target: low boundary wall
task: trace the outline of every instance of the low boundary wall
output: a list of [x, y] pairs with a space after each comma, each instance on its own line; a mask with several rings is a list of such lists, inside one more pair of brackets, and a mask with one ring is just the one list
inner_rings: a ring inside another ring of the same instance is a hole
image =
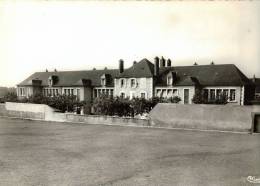
[[253, 127], [253, 113], [260, 113], [260, 106], [254, 105], [255, 106], [221, 105], [189, 105], [162, 103], [157, 104], [155, 108], [150, 112], [149, 119], [124, 118], [108, 116], [90, 115], [80, 115], [68, 113], [58, 113], [52, 108], [46, 105], [40, 104], [16, 103], [7, 103], [5, 104], [0, 104], [0, 116], [14, 117], [28, 119], [43, 120], [47, 121], [70, 122], [93, 124], [120, 125], [125, 126], [145, 126], [167, 128], [184, 128], [189, 129], [212, 130], [237, 131], [250, 132]]
[[72, 122], [82, 122], [88, 124], [99, 124], [116, 125], [135, 126], [150, 126], [150, 121], [146, 119], [127, 118], [123, 118], [110, 116], [89, 115], [82, 115], [70, 114], [66, 114], [66, 117], [67, 121]]
[[8, 102], [5, 104], [0, 104], [0, 116], [14, 117], [18, 118], [29, 119], [43, 120], [48, 121], [67, 122], [71, 122], [91, 124], [101, 124], [114, 125], [137, 126], [149, 126], [149, 120], [132, 118], [124, 118], [108, 116], [90, 115], [81, 115], [69, 113], [59, 113], [55, 112], [55, 110], [47, 105], [41, 104], [19, 103], [14, 103]]
[[191, 129], [212, 130], [235, 131], [251, 131], [252, 123], [252, 112], [260, 112], [260, 106], [250, 106], [228, 105], [198, 105], [200, 104], [187, 105], [175, 104], [161, 103], [156, 105], [154, 109], [150, 112], [151, 126], [159, 127], [174, 128], [187, 128]]
[[44, 105], [31, 104], [23, 103], [14, 103], [8, 102], [4, 104], [0, 104], [0, 115], [3, 116], [13, 117], [29, 119], [33, 119], [42, 120], [45, 118]]

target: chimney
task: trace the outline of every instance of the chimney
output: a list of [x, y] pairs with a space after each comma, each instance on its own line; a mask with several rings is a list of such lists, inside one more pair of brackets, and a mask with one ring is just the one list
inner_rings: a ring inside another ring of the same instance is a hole
[[160, 68], [165, 67], [165, 60], [163, 56], [162, 56], [160, 60]]
[[124, 72], [124, 62], [121, 58], [119, 61], [119, 72], [122, 73]]
[[57, 72], [57, 69], [55, 67], [54, 72]]
[[167, 59], [167, 67], [171, 67], [171, 60], [169, 59]]
[[46, 69], [46, 72], [48, 72], [48, 69]]
[[256, 78], [254, 73], [253, 78], [254, 79], [252, 79], [254, 83], [256, 82]]
[[156, 56], [154, 59], [154, 76], [158, 77], [159, 73], [159, 58]]

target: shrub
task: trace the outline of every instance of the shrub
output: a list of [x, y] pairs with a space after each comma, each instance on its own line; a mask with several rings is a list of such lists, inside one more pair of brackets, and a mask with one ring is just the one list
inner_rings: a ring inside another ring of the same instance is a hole
[[193, 97], [192, 102], [196, 104], [227, 104], [227, 102], [228, 98], [223, 94], [220, 94], [219, 97], [218, 97], [214, 99], [208, 100], [208, 99], [204, 97], [203, 92], [203, 90], [197, 89], [195, 92], [194, 96]]
[[140, 98], [136, 97], [130, 100], [129, 98], [116, 97], [114, 98], [112, 97], [103, 96], [96, 98], [93, 103], [94, 113], [94, 114], [103, 115], [117, 115], [121, 117], [122, 116], [129, 116], [134, 117], [135, 115], [147, 113], [151, 111], [154, 106], [158, 103], [164, 103], [162, 102], [173, 103], [177, 103], [181, 100], [179, 97], [175, 97], [167, 99], [165, 98], [153, 97], [152, 99], [148, 99]]
[[14, 92], [8, 92], [3, 98], [2, 102], [17, 102], [18, 100], [17, 94]]

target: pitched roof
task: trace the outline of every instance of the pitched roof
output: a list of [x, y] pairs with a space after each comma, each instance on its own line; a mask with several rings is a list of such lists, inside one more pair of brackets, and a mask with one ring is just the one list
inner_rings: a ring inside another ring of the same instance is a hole
[[144, 58], [139, 62], [135, 64], [133, 64], [133, 66], [129, 68], [124, 70], [125, 71], [117, 76], [119, 78], [128, 78], [135, 77], [133, 78], [149, 77], [153, 77], [154, 65], [148, 60]]
[[[104, 74], [110, 74], [113, 79], [120, 72], [116, 69], [109, 69], [105, 70], [97, 70], [77, 71], [68, 71], [48, 72], [37, 72], [33, 74], [29, 77], [17, 85], [19, 86], [23, 86], [32, 85], [32, 80], [37, 79], [42, 81], [41, 85], [44, 86], [48, 86], [48, 78], [53, 75], [59, 76], [58, 77], [58, 81], [52, 86], [83, 86], [86, 80], [90, 80], [92, 86], [101, 86], [101, 82], [100, 77]], [[112, 81], [106, 86], [114, 86], [114, 81]]]
[[[252, 84], [250, 80], [234, 65], [232, 64], [222, 64], [218, 65], [200, 65], [186, 66], [166, 67], [160, 68], [160, 75], [158, 83], [158, 85], [164, 86], [167, 82], [165, 77], [170, 71], [174, 71], [177, 72], [177, 76], [178, 78], [176, 82], [173, 84], [176, 86], [181, 86], [194, 85], [194, 79], [195, 77], [198, 82], [198, 83], [204, 86], [238, 86]], [[191, 81], [189, 80], [188, 79], [191, 78]]]

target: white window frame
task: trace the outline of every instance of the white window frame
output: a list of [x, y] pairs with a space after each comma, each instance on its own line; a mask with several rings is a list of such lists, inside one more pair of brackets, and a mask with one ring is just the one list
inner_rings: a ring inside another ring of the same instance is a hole
[[[134, 99], [132, 98], [136, 97], [136, 92], [134, 91], [130, 91], [130, 99]], [[134, 95], [133, 96], [133, 94], [134, 94]]]
[[[124, 91], [120, 91], [119, 95], [120, 95], [120, 97], [124, 98], [126, 98], [126, 93]], [[124, 97], [121, 96], [122, 95], [123, 92], [124, 96]]]
[[80, 100], [80, 94], [81, 96], [80, 89], [81, 88], [76, 88], [76, 96], [77, 100]]
[[[179, 89], [177, 88], [173, 88], [172, 91], [172, 96], [174, 97], [175, 96], [179, 96]], [[174, 93], [176, 90], [176, 95], [174, 95]]]
[[25, 93], [25, 87], [20, 87], [19, 89], [20, 93], [19, 91], [20, 96], [26, 96]]
[[[208, 90], [208, 100], [210, 100], [210, 91], [213, 90], [215, 91], [215, 100], [217, 97], [217, 90], [221, 90], [221, 92], [224, 96], [224, 90], [227, 90], [227, 101], [231, 103], [237, 102], [237, 97], [236, 92], [237, 94], [237, 89], [235, 88], [204, 88], [204, 90]], [[231, 90], [234, 90], [235, 92], [234, 96], [235, 94], [235, 96], [234, 100], [229, 99], [231, 98]]]
[[[127, 84], [126, 78], [120, 78], [120, 79], [119, 83], [121, 88], [126, 88], [126, 84]], [[124, 85], [121, 84], [122, 80], [124, 83]]]
[[[236, 89], [232, 88], [230, 89], [229, 90], [229, 102], [236, 102]], [[231, 95], [232, 97], [231, 93], [232, 89], [234, 92], [234, 99], [231, 100]]]
[[[76, 88], [62, 88], [62, 94], [69, 96], [67, 95], [75, 95], [74, 92], [75, 94], [74, 89]], [[66, 94], [65, 92], [66, 89]], [[73, 92], [73, 94], [71, 93]], [[73, 90], [73, 91], [72, 91], [72, 90]]]
[[[167, 84], [168, 86], [172, 85], [173, 79], [174, 78], [170, 75], [168, 75], [167, 78]], [[169, 81], [169, 78], [171, 78], [171, 81]]]
[[140, 94], [140, 98], [142, 98], [142, 94], [146, 94], [145, 95], [144, 99], [147, 99], [147, 92], [145, 91], [141, 91]]
[[103, 77], [101, 79], [101, 84], [102, 86], [106, 86], [106, 79], [107, 78]]
[[[130, 87], [132, 88], [136, 88], [137, 86], [137, 79], [135, 78], [130, 78]], [[132, 81], [133, 79], [135, 83], [134, 82], [134, 86], [132, 86]]]

